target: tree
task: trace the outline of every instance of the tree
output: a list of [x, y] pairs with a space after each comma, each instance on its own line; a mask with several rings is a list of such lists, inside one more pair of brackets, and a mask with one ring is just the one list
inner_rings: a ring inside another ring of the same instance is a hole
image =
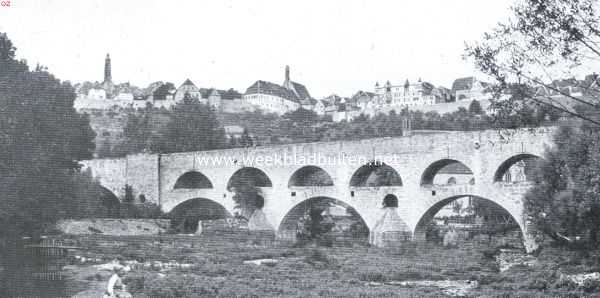
[[15, 60], [15, 48], [5, 33], [0, 33], [0, 188], [2, 192], [0, 200], [0, 223], [3, 236], [34, 235], [43, 230], [46, 225], [73, 213], [82, 198], [78, 196], [77, 181], [74, 177], [79, 171], [78, 160], [91, 158], [95, 147], [93, 142], [95, 135], [89, 124], [88, 116], [78, 114], [73, 107], [75, 93], [70, 84], [62, 82], [40, 67], [31, 72], [26, 62]]
[[555, 147], [547, 151], [545, 159], [535, 172], [534, 178], [535, 186], [525, 195], [525, 209], [526, 213], [542, 239], [546, 236], [563, 243], [573, 242], [578, 237], [596, 248], [599, 242], [600, 218], [600, 129], [592, 125], [582, 127], [570, 126], [562, 126], [554, 137]]
[[240, 138], [239, 142], [242, 147], [252, 147], [254, 144], [253, 140], [248, 131], [247, 128], [244, 128], [242, 136]]
[[[473, 58], [476, 65], [480, 70], [496, 80], [494, 109], [501, 111], [498, 116], [512, 116], [521, 108], [531, 102], [537, 107], [547, 107], [600, 126], [600, 121], [597, 115], [600, 108], [598, 78], [594, 75], [586, 77], [585, 81], [578, 83], [585, 96], [581, 97], [572, 95], [569, 88], [564, 88], [562, 79], [582, 74], [588, 66], [597, 63], [600, 56], [600, 31], [597, 2], [593, 0], [522, 0], [512, 8], [513, 18], [501, 24], [493, 31], [485, 34], [482, 41], [467, 46], [466, 56]], [[586, 113], [577, 112], [572, 108], [577, 104], [587, 107]], [[501, 100], [505, 94], [511, 94], [508, 100]]]
[[475, 100], [473, 100], [470, 104], [468, 110], [468, 112], [475, 115], [479, 115], [483, 114], [483, 110], [479, 101]]
[[181, 102], [174, 106], [170, 114], [170, 119], [164, 132], [160, 135], [161, 141], [165, 147], [159, 152], [163, 153], [208, 150], [224, 148], [226, 143], [225, 138], [225, 131], [221, 126], [214, 111], [207, 105], [200, 103], [197, 99], [187, 102]]
[[316, 137], [312, 128], [319, 120], [318, 115], [314, 111], [301, 108], [294, 111], [286, 113], [282, 116], [282, 123], [284, 129], [292, 139], [297, 140], [300, 142], [305, 142], [316, 141]]
[[228, 188], [230, 191], [234, 192], [232, 199], [234, 200], [236, 209], [240, 210], [241, 213], [237, 215], [249, 220], [255, 210], [260, 209], [264, 206], [264, 200], [261, 194], [261, 190], [248, 181], [246, 180], [241, 180], [236, 182]]
[[128, 114], [127, 123], [124, 129], [124, 142], [114, 151], [130, 154], [143, 152], [156, 153], [163, 153], [208, 150], [224, 148], [226, 143], [224, 130], [221, 126], [214, 111], [207, 105], [201, 103], [196, 99], [188, 98], [174, 106], [171, 110], [166, 110], [149, 107]]

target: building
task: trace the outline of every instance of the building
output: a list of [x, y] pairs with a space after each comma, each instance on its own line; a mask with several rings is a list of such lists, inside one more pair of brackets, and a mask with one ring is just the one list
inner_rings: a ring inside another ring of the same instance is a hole
[[389, 80], [381, 87], [378, 82], [375, 85], [375, 93], [378, 97], [376, 103], [378, 107], [388, 106], [395, 107], [404, 107], [424, 105], [431, 105], [436, 103], [435, 95], [433, 94], [434, 86], [428, 82], [424, 82], [420, 80], [416, 83], [411, 84], [407, 79], [402, 85], [392, 85]]
[[484, 82], [479, 81], [474, 77], [466, 77], [457, 79], [453, 82], [452, 89], [452, 93], [456, 101], [468, 101], [479, 100], [477, 101], [489, 100], [492, 96], [489, 84]]
[[134, 87], [127, 83], [117, 85], [113, 83], [112, 78], [111, 58], [109, 54], [107, 54], [104, 63], [104, 77], [102, 83], [94, 82], [86, 82], [76, 85], [77, 97], [74, 103], [74, 108], [77, 110], [98, 110], [109, 109], [115, 107], [129, 107], [134, 106], [134, 98], [133, 91]]
[[115, 87], [112, 81], [112, 76], [111, 59], [108, 53], [107, 54], [105, 59], [104, 74], [104, 79], [102, 85], [102, 89], [106, 90], [107, 98], [112, 98], [115, 94]]
[[365, 110], [371, 107], [376, 97], [376, 94], [371, 92], [367, 92], [360, 90], [352, 96], [349, 100], [349, 103], [353, 106], [357, 107], [361, 110]]
[[244, 133], [245, 130], [244, 127], [243, 127], [236, 125], [226, 125], [222, 128], [224, 128], [226, 138], [229, 139], [236, 139], [241, 138]]
[[201, 94], [199, 89], [190, 79], [186, 79], [182, 85], [176, 90], [174, 97], [175, 102], [181, 102], [186, 96], [187, 95], [191, 99], [201, 100]]
[[290, 70], [289, 66], [286, 66], [284, 83], [280, 85], [266, 81], [258, 80], [248, 88], [243, 96], [244, 101], [256, 106], [264, 111], [282, 114], [296, 110], [302, 106], [302, 102], [311, 99], [311, 97], [306, 87], [300, 83], [294, 82], [290, 79]]

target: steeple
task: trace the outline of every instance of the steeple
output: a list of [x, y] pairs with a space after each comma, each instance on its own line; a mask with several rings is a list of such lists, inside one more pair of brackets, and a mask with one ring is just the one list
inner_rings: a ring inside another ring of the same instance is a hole
[[287, 65], [286, 64], [285, 71], [285, 79], [283, 85], [286, 89], [290, 90], [291, 89], [290, 72], [290, 67]]
[[104, 83], [107, 83], [112, 82], [111, 69], [111, 60], [109, 55], [108, 52], [105, 59], [104, 76]]

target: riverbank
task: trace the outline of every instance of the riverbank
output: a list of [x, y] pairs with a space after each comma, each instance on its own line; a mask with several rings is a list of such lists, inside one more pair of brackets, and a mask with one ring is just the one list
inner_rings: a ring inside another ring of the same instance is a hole
[[129, 269], [121, 274], [128, 291], [135, 297], [224, 297], [247, 296], [270, 297], [275, 296], [298, 297], [393, 297], [438, 296], [497, 297], [505, 295], [512, 297], [589, 296], [600, 295], [600, 282], [594, 278], [578, 281], [583, 275], [594, 277], [594, 272], [600, 272], [600, 252], [586, 253], [549, 248], [544, 249], [538, 257], [528, 256], [514, 250], [500, 250], [484, 246], [469, 246], [447, 249], [433, 245], [408, 243], [402, 247], [383, 249], [363, 246], [345, 247], [295, 247], [287, 245], [267, 245], [254, 242], [233, 242], [222, 239], [195, 238], [190, 235], [190, 243], [183, 248], [171, 244], [175, 241], [186, 243], [180, 239], [154, 243], [151, 248], [139, 243], [139, 239], [117, 238], [120, 243], [132, 241], [126, 250], [107, 247], [89, 248], [81, 252], [79, 263], [66, 268], [80, 279], [79, 284], [88, 284], [89, 288], [77, 297], [88, 297], [96, 290], [104, 289], [110, 275], [100, 272], [98, 265], [116, 259]]

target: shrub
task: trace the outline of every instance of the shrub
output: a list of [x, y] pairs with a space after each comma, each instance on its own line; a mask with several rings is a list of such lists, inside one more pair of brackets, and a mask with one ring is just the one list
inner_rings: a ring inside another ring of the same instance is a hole
[[581, 287], [584, 291], [589, 293], [594, 292], [600, 291], [600, 280], [594, 279], [589, 279], [585, 280], [581, 286]]
[[388, 280], [387, 276], [383, 273], [379, 272], [368, 271], [370, 272], [363, 272], [359, 275], [359, 279], [360, 281], [371, 282], [384, 282], [388, 281]]

